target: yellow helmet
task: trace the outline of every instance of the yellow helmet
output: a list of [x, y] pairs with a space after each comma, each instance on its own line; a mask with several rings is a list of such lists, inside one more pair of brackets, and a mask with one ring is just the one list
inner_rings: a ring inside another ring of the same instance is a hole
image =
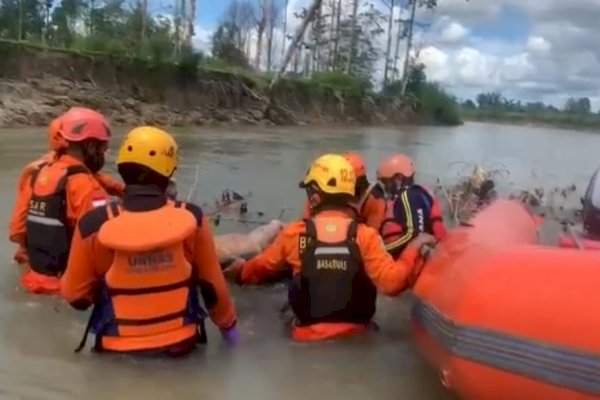
[[165, 177], [171, 177], [177, 168], [179, 155], [177, 144], [172, 136], [168, 133], [158, 128], [148, 126], [136, 127], [128, 133], [124, 139], [119, 150], [117, 161], [117, 165], [125, 163], [133, 163], [144, 166], [152, 170]]
[[346, 158], [341, 155], [335, 154], [327, 154], [318, 158], [311, 164], [304, 180], [301, 182], [300, 187], [305, 187], [312, 183], [316, 184], [322, 192], [330, 194], [347, 194], [353, 196], [355, 195], [356, 177], [354, 169], [352, 165]]

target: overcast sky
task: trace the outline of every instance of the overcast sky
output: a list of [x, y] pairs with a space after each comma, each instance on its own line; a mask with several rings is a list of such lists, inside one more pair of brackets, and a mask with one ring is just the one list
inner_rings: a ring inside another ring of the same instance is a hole
[[[473, 97], [481, 91], [501, 91], [503, 95], [529, 101], [540, 100], [561, 106], [568, 96], [590, 96], [594, 110], [600, 106], [600, 95], [597, 91], [600, 87], [600, 38], [596, 34], [600, 33], [600, 0], [462, 0], [438, 0], [439, 6], [435, 12], [420, 17], [432, 21], [432, 26], [417, 39], [421, 59], [426, 65], [429, 78], [438, 81], [453, 93], [462, 98]], [[207, 49], [211, 34], [219, 19], [231, 0], [198, 0], [197, 46]], [[290, 0], [289, 16], [310, 0]]]

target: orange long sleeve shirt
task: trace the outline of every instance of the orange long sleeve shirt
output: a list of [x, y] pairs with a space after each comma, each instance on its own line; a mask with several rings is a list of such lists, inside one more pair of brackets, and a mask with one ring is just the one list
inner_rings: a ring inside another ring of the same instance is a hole
[[[419, 255], [418, 249], [409, 246], [398, 260], [394, 261], [385, 248], [377, 231], [362, 224], [358, 227], [356, 240], [360, 250], [365, 270], [367, 274], [379, 291], [387, 295], [396, 296], [409, 286], [416, 261]], [[288, 224], [272, 244], [261, 254], [245, 263], [242, 268], [241, 277], [242, 283], [259, 283], [278, 274], [281, 270], [290, 266], [295, 276], [299, 273], [301, 268], [299, 240], [306, 232], [306, 226], [302, 220]], [[347, 216], [341, 211], [323, 211], [314, 218], [321, 216]]]
[[[97, 233], [104, 222], [108, 221], [108, 215], [105, 208], [100, 208], [89, 213], [80, 221], [74, 235], [67, 268], [61, 279], [61, 294], [66, 301], [72, 304], [79, 304], [78, 308], [82, 308], [81, 304], [89, 305], [93, 303], [95, 290], [100, 281], [110, 268], [113, 261], [113, 252], [97, 241]], [[211, 286], [217, 298], [206, 304], [212, 321], [219, 327], [226, 329], [231, 327], [236, 321], [236, 311], [222, 272], [216, 252], [210, 221], [203, 216], [199, 208], [190, 204], [186, 204], [186, 208], [202, 221], [195, 234], [186, 239], [184, 245], [186, 258], [192, 265], [199, 266], [196, 270], [198, 280]], [[124, 201], [127, 206], [128, 199], [126, 195]]]

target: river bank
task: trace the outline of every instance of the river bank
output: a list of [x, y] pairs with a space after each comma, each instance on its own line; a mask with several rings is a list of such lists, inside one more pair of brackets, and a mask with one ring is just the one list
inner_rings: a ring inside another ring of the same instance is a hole
[[244, 74], [200, 68], [196, 65], [168, 64], [152, 64], [136, 59], [128, 60], [100, 54], [85, 54], [56, 49], [44, 49], [22, 44], [0, 43], [0, 127], [45, 126], [53, 117], [73, 106], [88, 106], [99, 110], [106, 114], [115, 125], [153, 124], [169, 126], [236, 125], [318, 125], [336, 124], [351, 125], [379, 125], [417, 123], [419, 118], [411, 109], [392, 102], [382, 102], [372, 96], [312, 85], [302, 81], [284, 80], [273, 89], [271, 102], [267, 97], [265, 83]]
[[542, 115], [518, 113], [485, 113], [466, 111], [463, 108], [461, 115], [464, 121], [499, 124], [506, 125], [527, 126], [545, 128], [567, 129], [592, 132], [600, 132], [600, 115], [596, 114], [581, 115], [559, 114]]

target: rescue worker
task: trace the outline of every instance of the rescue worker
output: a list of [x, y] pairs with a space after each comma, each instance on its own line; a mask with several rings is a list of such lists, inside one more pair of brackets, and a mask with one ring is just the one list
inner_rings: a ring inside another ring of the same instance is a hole
[[180, 355], [191, 351], [197, 342], [207, 340], [203, 322], [205, 315], [199, 303], [197, 287], [199, 287], [213, 322], [218, 325], [225, 340], [234, 344], [238, 339], [236, 324], [236, 312], [217, 258], [209, 221], [197, 205], [169, 200], [166, 193], [170, 178], [178, 167], [178, 147], [172, 136], [161, 130], [151, 127], [139, 127], [129, 132], [122, 142], [117, 159], [118, 170], [126, 185], [122, 204], [113, 203], [90, 211], [80, 219], [75, 232], [67, 269], [62, 278], [62, 295], [75, 309], [84, 310], [93, 304], [94, 308], [86, 334], [78, 350], [84, 347], [88, 331], [95, 333], [95, 350], [124, 353], [135, 352], [165, 352], [170, 355]]
[[[66, 147], [66, 143], [60, 134], [60, 117], [56, 117], [51, 123], [48, 128], [48, 141], [50, 150], [38, 159], [28, 164], [20, 174], [17, 185], [15, 206], [12, 213], [9, 225], [9, 240], [17, 244], [18, 248], [13, 258], [14, 261], [20, 264], [27, 262], [27, 253], [25, 245], [26, 228], [25, 230], [29, 198], [25, 195], [26, 187], [30, 184], [29, 180], [33, 172], [54, 159], [56, 155], [56, 152]], [[109, 194], [115, 196], [121, 196], [124, 189], [124, 184], [105, 173], [97, 172], [96, 178]]]
[[388, 251], [395, 258], [399, 257], [410, 242], [422, 232], [432, 234], [439, 241], [445, 237], [446, 231], [439, 203], [427, 189], [414, 183], [415, 169], [413, 161], [404, 154], [396, 154], [382, 161], [377, 170], [377, 178], [381, 183], [388, 197], [385, 218], [380, 229], [380, 233]]
[[[354, 209], [357, 212], [357, 220], [379, 231], [385, 216], [385, 202], [384, 193], [378, 182], [371, 184], [368, 180], [365, 163], [361, 155], [357, 153], [350, 152], [343, 155], [353, 167], [356, 175], [356, 187]], [[307, 201], [304, 208], [302, 218], [310, 218], [311, 214], [310, 202]]]
[[412, 285], [420, 270], [418, 261], [421, 247], [436, 240], [431, 236], [424, 234], [415, 239], [396, 262], [386, 251], [376, 230], [356, 221], [351, 206], [355, 194], [356, 178], [352, 165], [341, 155], [327, 154], [318, 158], [313, 162], [300, 186], [305, 189], [313, 212], [312, 218], [290, 223], [284, 228], [276, 239], [263, 253], [248, 261], [237, 260], [225, 270], [227, 278], [241, 284], [257, 284], [267, 281], [288, 266], [292, 268], [293, 278], [289, 293], [289, 303], [295, 315], [295, 321], [292, 331], [293, 339], [300, 341], [316, 341], [355, 334], [367, 330], [376, 310], [377, 288], [386, 295], [395, 296]]
[[111, 135], [109, 126], [104, 116], [90, 109], [78, 108], [70, 110], [61, 117], [59, 132], [66, 145], [58, 150], [54, 159], [33, 172], [23, 194], [25, 198], [29, 198], [25, 232], [25, 242], [28, 258], [28, 268], [22, 277], [21, 282], [26, 291], [33, 293], [54, 294], [59, 292], [60, 276], [66, 267], [72, 235], [77, 221], [83, 214], [94, 207], [105, 204], [109, 195], [94, 176], [104, 166], [104, 157]]

